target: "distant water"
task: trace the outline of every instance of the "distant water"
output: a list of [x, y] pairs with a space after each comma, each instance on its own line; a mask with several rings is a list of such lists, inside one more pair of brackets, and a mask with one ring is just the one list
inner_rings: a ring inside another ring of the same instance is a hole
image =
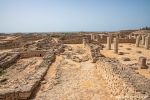
[[63, 31], [65, 32], [5, 32], [5, 34], [7, 34], [20, 33], [26, 34], [33, 33], [38, 33], [42, 34], [43, 33], [47, 34], [50, 33], [48, 34], [55, 33], [71, 33], [84, 32], [116, 32], [114, 31], [69, 31], [71, 32], [67, 31], [69, 32], [65, 31], [67, 32]]

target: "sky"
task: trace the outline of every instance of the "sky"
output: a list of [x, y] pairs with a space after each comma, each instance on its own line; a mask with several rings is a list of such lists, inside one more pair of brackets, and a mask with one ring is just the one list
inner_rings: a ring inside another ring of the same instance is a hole
[[0, 33], [15, 32], [64, 32], [85, 31], [116, 31], [120, 30], [137, 29], [148, 26], [150, 27], [150, 0], [0, 0]]

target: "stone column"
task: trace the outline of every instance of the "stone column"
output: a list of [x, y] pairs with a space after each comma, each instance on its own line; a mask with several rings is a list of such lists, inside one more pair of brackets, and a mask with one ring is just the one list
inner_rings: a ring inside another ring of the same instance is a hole
[[147, 68], [146, 63], [146, 57], [139, 57], [139, 68], [142, 69], [146, 69]]
[[118, 53], [118, 38], [114, 38], [114, 53]]
[[137, 36], [136, 41], [136, 42], [135, 46], [138, 47], [139, 47], [140, 40], [140, 36]]
[[101, 35], [101, 39], [103, 39], [103, 35]]
[[110, 50], [111, 50], [111, 42], [110, 37], [107, 37], [107, 49]]
[[96, 37], [97, 43], [100, 39], [100, 35], [97, 35]]
[[131, 39], [131, 34], [129, 34], [129, 39]]
[[145, 48], [148, 49], [149, 49], [149, 37], [147, 36], [145, 40]]
[[91, 34], [91, 40], [93, 40], [93, 34]]
[[142, 45], [145, 45], [145, 36], [143, 34], [142, 39]]
[[86, 38], [83, 38], [83, 44], [85, 47], [86, 43]]

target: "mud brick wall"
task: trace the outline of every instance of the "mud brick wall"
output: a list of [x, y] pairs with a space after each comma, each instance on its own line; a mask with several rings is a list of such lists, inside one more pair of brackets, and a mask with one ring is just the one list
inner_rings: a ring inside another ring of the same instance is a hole
[[45, 53], [48, 55], [45, 55], [43, 60], [39, 66], [37, 67], [35, 72], [29, 75], [26, 79], [26, 81], [21, 83], [18, 87], [18, 88], [13, 89], [9, 88], [9, 89], [4, 88], [3, 90], [1, 87], [0, 92], [0, 100], [29, 100], [30, 96], [31, 97], [35, 90], [38, 86], [40, 83], [40, 82], [44, 77], [52, 62], [55, 58], [55, 56], [53, 52], [52, 52]]
[[113, 97], [117, 96], [124, 97], [120, 100], [124, 99], [125, 100], [128, 98], [130, 98], [127, 100], [150, 100], [150, 80], [147, 78], [134, 71], [131, 66], [124, 65], [119, 62], [115, 59], [111, 58], [106, 58], [102, 57], [96, 62], [97, 68], [101, 74], [103, 78], [108, 85], [108, 86], [110, 89]]

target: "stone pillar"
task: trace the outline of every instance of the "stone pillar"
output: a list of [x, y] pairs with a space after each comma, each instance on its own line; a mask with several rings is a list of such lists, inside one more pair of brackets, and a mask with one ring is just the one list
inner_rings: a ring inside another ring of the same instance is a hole
[[140, 36], [137, 36], [136, 41], [136, 42], [135, 46], [138, 47], [139, 47], [140, 40]]
[[114, 38], [114, 53], [118, 53], [118, 38]]
[[86, 38], [83, 38], [83, 44], [85, 47], [86, 43]]
[[103, 35], [101, 35], [101, 39], [103, 39]]
[[95, 42], [96, 37], [94, 33], [93, 35], [93, 39]]
[[131, 39], [131, 34], [129, 34], [129, 39]]
[[145, 40], [145, 48], [148, 49], [149, 49], [149, 37], [147, 36]]
[[142, 69], [146, 69], [147, 68], [146, 63], [146, 57], [139, 57], [139, 68]]
[[91, 34], [91, 40], [93, 40], [93, 34]]
[[107, 37], [107, 49], [110, 50], [111, 50], [111, 42], [110, 37]]
[[145, 36], [143, 34], [142, 39], [142, 45], [145, 45]]
[[100, 39], [100, 35], [97, 35], [96, 37], [97, 43]]

